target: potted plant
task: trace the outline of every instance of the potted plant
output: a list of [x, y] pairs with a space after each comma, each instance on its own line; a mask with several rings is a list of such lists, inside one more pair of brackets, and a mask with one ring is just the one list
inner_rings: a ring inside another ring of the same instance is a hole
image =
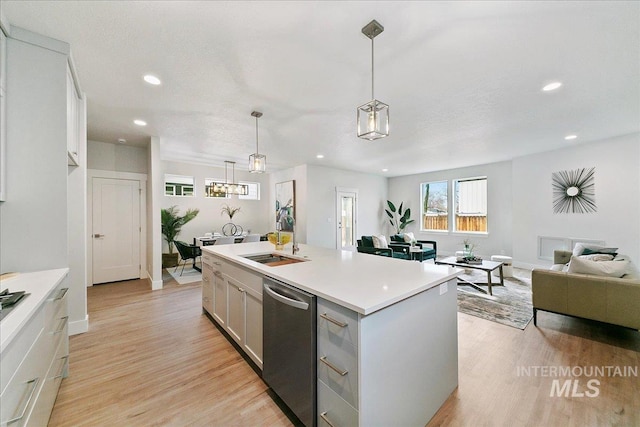
[[401, 234], [407, 225], [415, 221], [409, 218], [411, 214], [410, 207], [403, 211], [403, 203], [402, 201], [397, 210], [396, 207], [391, 201], [387, 200], [387, 202], [389, 209], [384, 208], [388, 216], [391, 226], [395, 228], [397, 234]]
[[169, 253], [163, 253], [162, 262], [162, 268], [175, 267], [178, 263], [178, 253], [173, 253], [174, 242], [181, 231], [182, 226], [189, 222], [197, 216], [199, 212], [199, 209], [188, 209], [184, 215], [179, 215], [179, 209], [175, 205], [168, 208], [163, 208], [161, 211], [162, 233], [164, 238], [168, 245]]
[[233, 216], [241, 210], [241, 208], [239, 207], [231, 207], [228, 205], [223, 205], [222, 209], [221, 210], [221, 215], [225, 214], [228, 215], [230, 221], [232, 221]]

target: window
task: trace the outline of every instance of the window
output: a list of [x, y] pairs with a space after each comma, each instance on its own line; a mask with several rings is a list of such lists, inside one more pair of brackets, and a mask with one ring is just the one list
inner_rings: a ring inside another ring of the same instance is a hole
[[454, 231], [465, 232], [487, 232], [487, 177], [476, 177], [470, 178], [454, 180], [454, 187], [455, 201], [454, 212], [455, 217], [454, 226]]
[[185, 176], [177, 175], [165, 174], [165, 196], [181, 196], [194, 197], [194, 178], [191, 176]]
[[435, 182], [421, 183], [422, 219], [421, 229], [431, 231], [448, 231], [448, 181], [439, 181]]
[[237, 197], [241, 200], [260, 200], [260, 185], [259, 183], [249, 182], [239, 182], [239, 184], [243, 184], [248, 186], [248, 194], [246, 195], [240, 195]]

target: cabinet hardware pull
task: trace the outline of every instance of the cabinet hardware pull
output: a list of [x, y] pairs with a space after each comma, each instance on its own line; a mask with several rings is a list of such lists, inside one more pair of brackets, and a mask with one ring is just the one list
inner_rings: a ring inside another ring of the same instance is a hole
[[217, 277], [222, 278], [222, 273], [218, 271], [215, 271], [214, 274]]
[[348, 370], [342, 370], [334, 365], [330, 362], [327, 360], [326, 356], [322, 356], [321, 358], [320, 356], [320, 361], [322, 362], [337, 373], [342, 376], [345, 376], [348, 372]]
[[67, 316], [60, 318], [61, 322], [59, 324], [59, 325], [63, 325], [56, 330], [51, 333], [54, 335], [61, 333], [64, 330], [66, 325], [68, 321], [68, 316]]
[[26, 411], [30, 404], [33, 398], [39, 382], [39, 378], [35, 378], [24, 383], [28, 385], [31, 384], [31, 389], [29, 393], [29, 397], [27, 398], [19, 416], [2, 423], [3, 425], [13, 423], [22, 419], [25, 415]]
[[58, 291], [58, 296], [57, 296], [52, 300], [56, 301], [60, 301], [66, 295], [69, 288], [63, 288]]
[[61, 358], [60, 359], [62, 362], [61, 367], [59, 371], [59, 374], [53, 377], [54, 380], [58, 379], [63, 377], [63, 373], [66, 362], [68, 360], [69, 356], [68, 355]]
[[335, 427], [333, 423], [331, 422], [327, 416], [327, 412], [325, 411], [320, 414], [320, 418], [327, 424], [331, 427]]
[[209, 281], [207, 277], [205, 276], [203, 276], [202, 279], [203, 281], [208, 283]]
[[348, 326], [348, 324], [332, 318], [325, 313], [321, 313], [323, 314], [320, 314], [320, 317], [334, 324], [343, 328]]
[[213, 262], [214, 265], [218, 266], [222, 266], [223, 265], [219, 262]]

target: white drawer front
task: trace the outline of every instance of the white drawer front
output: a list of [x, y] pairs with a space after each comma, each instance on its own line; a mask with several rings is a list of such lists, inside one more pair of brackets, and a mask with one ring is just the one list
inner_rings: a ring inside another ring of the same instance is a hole
[[20, 333], [2, 353], [0, 361], [0, 392], [4, 392], [9, 382], [17, 371], [25, 356], [30, 350], [43, 331], [44, 319], [44, 313], [40, 309], [27, 323]]
[[329, 334], [329, 340], [340, 347], [345, 341], [357, 347], [358, 343], [358, 315], [353, 311], [328, 301], [318, 298], [317, 301], [317, 321], [318, 331], [322, 328], [327, 330]]
[[349, 343], [343, 343], [339, 346], [333, 343], [330, 339], [331, 334], [324, 328], [318, 328], [318, 334], [317, 351], [318, 355], [317, 366], [317, 373], [318, 379], [322, 381], [327, 385], [352, 406], [358, 409], [358, 375], [357, 348]]
[[318, 418], [317, 427], [327, 427], [331, 426], [338, 427], [354, 427], [358, 426], [358, 411], [341, 398], [326, 385], [322, 381], [318, 381], [317, 392], [318, 405], [317, 410]]

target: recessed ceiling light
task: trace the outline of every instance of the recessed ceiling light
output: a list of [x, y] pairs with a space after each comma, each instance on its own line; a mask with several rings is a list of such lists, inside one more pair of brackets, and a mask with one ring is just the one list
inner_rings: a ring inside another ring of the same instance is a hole
[[135, 124], [139, 126], [145, 126], [148, 124], [144, 121], [139, 119], [135, 119], [137, 120], [134, 120], [134, 124]]
[[117, 141], [119, 142], [117, 143], [124, 144], [126, 143], [126, 139], [122, 138], [119, 138]]
[[575, 140], [577, 137], [577, 135], [568, 135], [563, 139], [568, 140]]
[[325, 158], [324, 157], [324, 155], [322, 154], [318, 154], [316, 157], [316, 158], [321, 159]]
[[387, 172], [389, 170], [387, 168], [383, 168], [382, 170], [383, 172]]
[[153, 75], [147, 74], [149, 75], [145, 75], [143, 78], [146, 82], [152, 85], [159, 85], [161, 84], [161, 80], [157, 77]]
[[546, 85], [541, 89], [546, 92], [553, 91], [561, 87], [563, 83], [559, 82], [553, 82]]

